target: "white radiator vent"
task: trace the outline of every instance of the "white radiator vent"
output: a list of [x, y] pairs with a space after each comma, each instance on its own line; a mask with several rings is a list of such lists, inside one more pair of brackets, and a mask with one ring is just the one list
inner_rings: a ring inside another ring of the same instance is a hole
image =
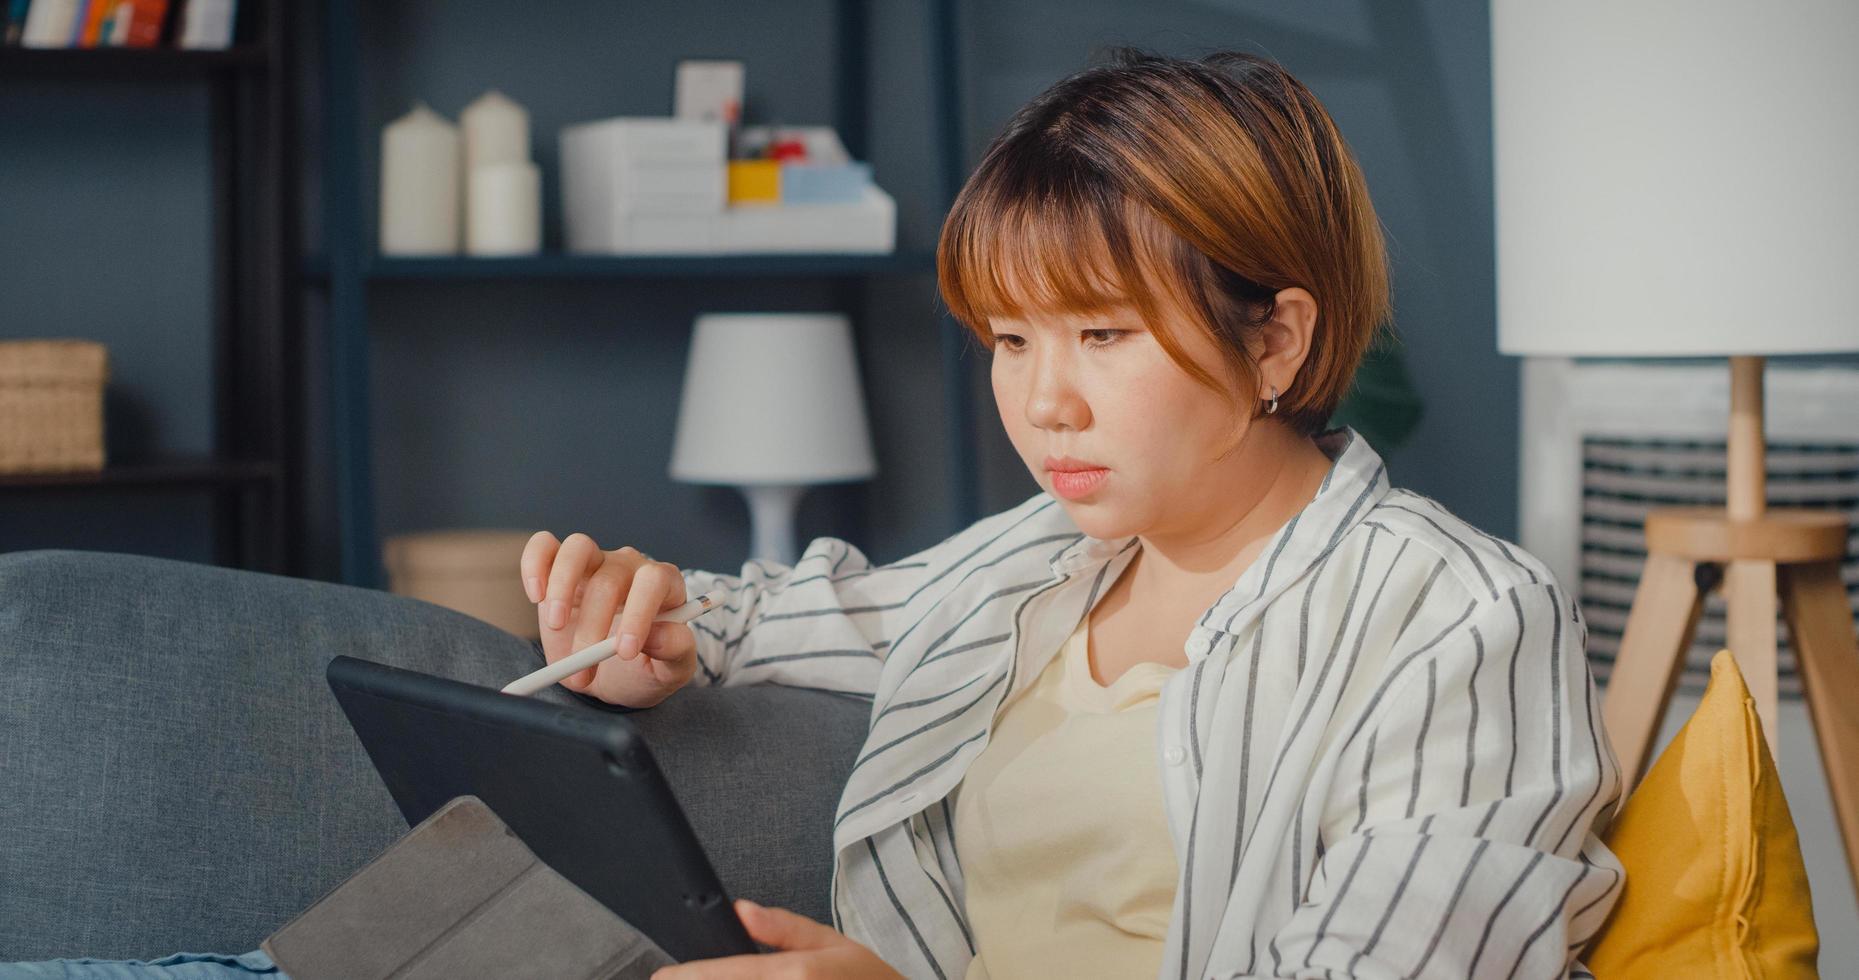
[[[1521, 486], [1523, 522], [1520, 543], [1549, 562], [1564, 585], [1576, 591], [1589, 627], [1589, 654], [1597, 679], [1605, 684], [1622, 636], [1645, 557], [1643, 523], [1647, 509], [1669, 506], [1721, 506], [1725, 500], [1728, 364], [1577, 362], [1564, 359], [1531, 359], [1526, 362]], [[1768, 506], [1838, 511], [1859, 529], [1859, 370], [1848, 368], [1793, 368], [1771, 364], [1766, 377]], [[1708, 658], [1725, 644], [1723, 598], [1715, 592], [1706, 599], [1680, 688], [1699, 692], [1708, 678]], [[1781, 696], [1799, 697], [1799, 682], [1784, 623], [1777, 617]], [[1855, 609], [1859, 611], [1859, 531], [1851, 531], [1842, 575]]]
[[[1589, 655], [1598, 678], [1608, 674], [1623, 633], [1645, 555], [1643, 525], [1647, 509], [1668, 506], [1722, 506], [1725, 501], [1725, 442], [1589, 437], [1584, 439], [1579, 600], [1589, 624]], [[1852, 443], [1769, 443], [1767, 500], [1772, 509], [1803, 508], [1841, 512], [1859, 529], [1859, 433]], [[1714, 591], [1705, 602], [1681, 685], [1700, 692], [1707, 679], [1709, 657], [1726, 645], [1723, 596]], [[1778, 614], [1777, 633], [1782, 695], [1799, 696], [1799, 685], [1785, 626]], [[1859, 609], [1859, 530], [1852, 531], [1842, 574], [1850, 596]]]

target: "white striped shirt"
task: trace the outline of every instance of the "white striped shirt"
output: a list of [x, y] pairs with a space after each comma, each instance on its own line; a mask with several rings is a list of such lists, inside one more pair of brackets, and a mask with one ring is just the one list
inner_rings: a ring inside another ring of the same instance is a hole
[[[1391, 487], [1380, 455], [1348, 427], [1326, 431], [1316, 441], [1335, 463], [1318, 492], [1196, 623], [1185, 646], [1187, 664], [1162, 687], [1155, 736], [1166, 812], [1180, 871], [1160, 978], [1478, 976], [1586, 976], [1574, 958], [1605, 918], [1622, 885], [1622, 866], [1593, 833], [1611, 817], [1621, 786], [1584, 653], [1587, 629], [1574, 602], [1540, 559], [1457, 518], [1428, 497]], [[1041, 493], [917, 554], [877, 567], [843, 539], [815, 538], [792, 567], [749, 561], [737, 577], [687, 570], [687, 590], [725, 590], [727, 606], [693, 623], [704, 682], [724, 685], [770, 683], [869, 695], [872, 722], [835, 812], [832, 924], [909, 977], [960, 978], [974, 953], [949, 796], [984, 746], [1002, 701], [1034, 680], [1141, 543], [1085, 536], [1050, 495]]]

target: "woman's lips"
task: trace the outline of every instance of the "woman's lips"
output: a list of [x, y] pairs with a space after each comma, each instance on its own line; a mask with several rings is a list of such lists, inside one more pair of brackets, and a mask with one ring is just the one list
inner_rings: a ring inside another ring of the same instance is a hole
[[1109, 472], [1108, 468], [1091, 469], [1071, 471], [1050, 470], [1054, 491], [1067, 499], [1079, 499], [1093, 494], [1107, 479]]

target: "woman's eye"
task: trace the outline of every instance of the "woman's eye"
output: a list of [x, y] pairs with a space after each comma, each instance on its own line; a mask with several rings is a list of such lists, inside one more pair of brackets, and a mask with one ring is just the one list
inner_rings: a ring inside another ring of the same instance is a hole
[[[1129, 331], [1114, 329], [1094, 329], [1081, 332], [1087, 339], [1086, 347], [1100, 349], [1117, 343], [1120, 336]], [[1018, 353], [1023, 350], [1024, 342], [1020, 336], [1008, 334], [996, 334], [995, 339], [998, 347], [1005, 349], [1008, 353]]]

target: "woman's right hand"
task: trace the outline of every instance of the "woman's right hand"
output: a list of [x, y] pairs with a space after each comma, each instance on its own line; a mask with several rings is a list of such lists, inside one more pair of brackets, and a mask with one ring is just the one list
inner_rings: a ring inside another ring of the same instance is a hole
[[[697, 670], [696, 639], [688, 623], [654, 623], [658, 614], [688, 601], [683, 577], [677, 566], [657, 561], [629, 546], [603, 553], [589, 535], [577, 532], [559, 541], [548, 531], [538, 531], [529, 541], [519, 562], [528, 597], [537, 604], [541, 638], [546, 661], [552, 663], [610, 636], [622, 637], [615, 655], [559, 681], [563, 687], [615, 704], [637, 708], [654, 706], [688, 683]], [[642, 648], [622, 641], [628, 633], [643, 639]]]

